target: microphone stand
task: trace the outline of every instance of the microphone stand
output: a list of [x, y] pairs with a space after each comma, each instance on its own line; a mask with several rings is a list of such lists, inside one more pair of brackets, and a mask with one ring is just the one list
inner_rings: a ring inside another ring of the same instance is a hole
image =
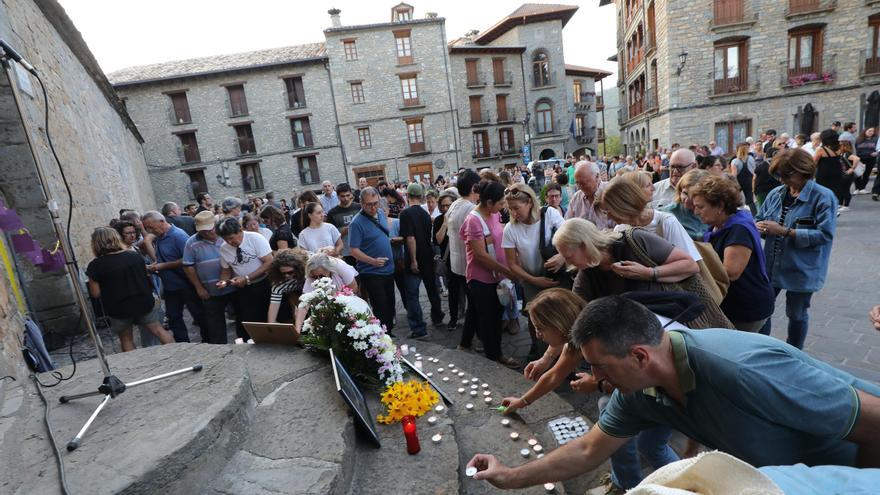
[[[54, 229], [65, 259], [66, 270], [84, 322], [96, 349], [98, 361], [104, 376], [103, 381], [96, 391], [68, 396], [63, 396], [58, 400], [62, 403], [89, 397], [103, 395], [104, 399], [97, 407], [73, 439], [68, 442], [67, 451], [76, 450], [81, 444], [83, 438], [94, 421], [111, 399], [117, 397], [129, 388], [191, 372], [199, 372], [202, 368], [201, 364], [167, 373], [127, 383], [123, 382], [111, 372], [102, 342], [96, 330], [90, 309], [79, 278], [79, 270], [76, 264], [74, 252], [62, 224], [57, 201], [53, 198], [48, 185], [46, 173], [39, 154], [35, 151], [33, 139], [21, 98], [17, 80], [17, 76], [13, 62], [17, 62], [24, 68], [37, 77], [45, 96], [45, 88], [35, 69], [4, 41], [0, 39], [0, 61], [6, 73], [39, 180], [43, 198], [52, 219]], [[45, 110], [48, 119], [48, 100], [46, 96]]]

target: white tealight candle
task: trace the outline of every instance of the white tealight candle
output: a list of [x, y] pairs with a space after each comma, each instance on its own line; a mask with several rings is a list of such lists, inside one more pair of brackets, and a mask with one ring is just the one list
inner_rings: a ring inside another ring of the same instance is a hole
[[546, 492], [553, 492], [555, 489], [555, 485], [552, 483], [545, 483], [543, 486]]
[[441, 367], [442, 368], [438, 368], [437, 371], [438, 373], [442, 373], [446, 370], [445, 369]]
[[501, 425], [505, 427], [510, 427], [510, 420], [506, 418], [505, 418], [501, 420]]
[[515, 432], [513, 432], [509, 435], [512, 441], [513, 439], [514, 441], [518, 440], [519, 436], [519, 433]]
[[461, 393], [463, 393], [467, 390], [464, 388], [458, 388], [458, 392]]
[[428, 377], [432, 377], [433, 375], [433, 373], [431, 372], [429, 372], [425, 375]]
[[469, 392], [470, 396], [477, 396], [478, 394], [476, 390], [472, 390]]
[[409, 349], [408, 345], [405, 344], [401, 344], [399, 348], [401, 355], [406, 356], [409, 354]]
[[455, 368], [455, 365], [451, 363], [447, 366], [451, 369]]
[[434, 408], [435, 412], [440, 413], [441, 413], [445, 410], [444, 406], [440, 405], [439, 405]]
[[440, 443], [442, 439], [442, 435], [438, 433], [432, 436], [432, 442], [436, 444]]
[[543, 451], [543, 447], [540, 445], [535, 445], [531, 448], [537, 453], [541, 453]]
[[483, 395], [486, 396], [487, 396], [491, 395], [491, 391], [487, 390], [485, 390], [484, 392], [483, 390]]
[[469, 477], [473, 477], [478, 471], [476, 467], [471, 466], [471, 467], [466, 468], [465, 474]]
[[530, 456], [530, 450], [528, 449], [521, 449], [520, 453], [522, 457], [527, 458]]
[[485, 397], [484, 400], [484, 402], [488, 404], [492, 402], [493, 401], [492, 397]]
[[427, 420], [430, 425], [433, 425], [437, 423], [438, 419], [437, 417], [433, 416], [432, 416], [427, 419]]
[[479, 379], [475, 377], [474, 376], [471, 380], [471, 382], [477, 383], [478, 381], [479, 383]]
[[482, 383], [481, 387], [485, 389], [488, 388], [489, 388], [489, 384], [487, 383]]
[[528, 440], [528, 444], [531, 446], [537, 445], [538, 443], [538, 441], [536, 439], [532, 438]]
[[473, 384], [471, 385], [471, 389], [477, 390], [476, 389], [479, 387], [475, 384]]
[[458, 376], [460, 377], [464, 377], [465, 375], [465, 373], [463, 372], [458, 372]]
[[447, 382], [449, 381], [449, 377], [448, 376], [444, 376], [442, 379], [443, 382]]
[[415, 358], [419, 359], [423, 356], [420, 353], [416, 353], [414, 354]]
[[462, 380], [462, 384], [466, 385], [470, 383], [469, 382], [468, 380]]
[[537, 459], [540, 459], [544, 457], [544, 454], [542, 453], [538, 454], [536, 456]]
[[468, 410], [472, 410], [474, 409], [474, 405], [471, 403], [467, 403], [465, 406], [466, 409]]

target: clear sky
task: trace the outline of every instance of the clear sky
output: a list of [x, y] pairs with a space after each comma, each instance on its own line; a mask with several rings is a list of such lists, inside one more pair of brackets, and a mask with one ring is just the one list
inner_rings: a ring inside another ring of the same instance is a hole
[[[106, 74], [125, 67], [189, 58], [247, 51], [323, 41], [323, 30], [331, 25], [327, 10], [333, 7], [340, 8], [343, 25], [364, 24], [390, 21], [390, 8], [400, 0], [246, 0], [59, 0], [79, 30]], [[598, 7], [599, 0], [570, 2], [581, 7], [563, 31], [566, 62], [616, 72], [616, 64], [605, 60], [616, 51], [614, 6]], [[412, 0], [407, 2], [415, 6], [415, 18], [423, 18], [426, 12], [435, 12], [446, 18], [447, 38], [452, 40], [473, 29], [483, 31], [524, 3], [512, 0]], [[614, 87], [616, 74], [604, 80], [605, 88]]]

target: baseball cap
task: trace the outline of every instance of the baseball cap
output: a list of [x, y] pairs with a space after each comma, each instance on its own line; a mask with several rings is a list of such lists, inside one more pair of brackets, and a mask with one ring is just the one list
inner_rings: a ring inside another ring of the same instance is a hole
[[214, 214], [209, 211], [203, 211], [197, 214], [196, 214], [194, 218], [197, 231], [213, 230], [215, 226], [215, 221]]
[[414, 197], [423, 197], [424, 193], [424, 188], [420, 184], [416, 183], [411, 183], [407, 188], [407, 195]]

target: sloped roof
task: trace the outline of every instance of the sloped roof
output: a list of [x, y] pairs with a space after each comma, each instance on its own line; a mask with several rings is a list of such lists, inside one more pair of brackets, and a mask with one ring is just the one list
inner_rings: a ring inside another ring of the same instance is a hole
[[479, 44], [486, 44], [491, 42], [499, 37], [514, 27], [530, 23], [558, 19], [562, 21], [564, 27], [579, 7], [574, 5], [525, 3], [503, 19], [482, 33], [474, 41]]
[[212, 74], [244, 69], [273, 66], [299, 62], [318, 61], [326, 57], [326, 48], [323, 42], [306, 44], [240, 53], [212, 56], [131, 67], [116, 71], [108, 75], [108, 79], [117, 87], [151, 82]]
[[596, 82], [612, 74], [612, 72], [588, 67], [569, 64], [565, 64], [566, 75], [570, 75], [588, 77], [592, 77]]

